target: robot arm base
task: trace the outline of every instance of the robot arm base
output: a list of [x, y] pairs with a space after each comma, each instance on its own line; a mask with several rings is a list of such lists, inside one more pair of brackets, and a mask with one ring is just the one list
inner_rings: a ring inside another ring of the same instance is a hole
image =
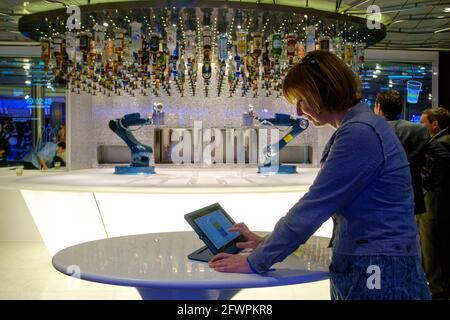
[[256, 173], [265, 174], [293, 174], [297, 173], [297, 169], [296, 165], [276, 165], [278, 166], [273, 165], [263, 166], [265, 165], [258, 167], [258, 172]]
[[125, 175], [146, 175], [155, 174], [155, 167], [153, 166], [147, 166], [139, 167], [133, 166], [129, 165], [131, 166], [117, 166], [116, 165], [114, 174]]

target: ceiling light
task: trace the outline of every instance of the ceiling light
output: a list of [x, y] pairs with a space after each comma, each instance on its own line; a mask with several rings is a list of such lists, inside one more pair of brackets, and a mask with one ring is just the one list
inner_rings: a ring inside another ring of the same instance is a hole
[[448, 28], [445, 28], [434, 31], [434, 33], [438, 33], [446, 31], [449, 31], [450, 29], [450, 27], [446, 27]]
[[445, 7], [444, 12], [450, 12], [450, 8], [446, 8]]
[[103, 25], [104, 27], [108, 27], [110, 25], [106, 22], [104, 22]]

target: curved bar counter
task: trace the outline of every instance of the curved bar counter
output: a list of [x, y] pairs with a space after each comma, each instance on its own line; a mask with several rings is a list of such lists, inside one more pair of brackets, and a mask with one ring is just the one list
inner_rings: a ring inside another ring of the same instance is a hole
[[[47, 248], [52, 256], [57, 252], [70, 246], [89, 241], [106, 238], [138, 234], [192, 230], [182, 216], [187, 213], [216, 202], [220, 203], [236, 222], [245, 222], [252, 230], [272, 230], [276, 222], [305, 194], [318, 172], [317, 168], [298, 168], [299, 173], [291, 175], [272, 175], [268, 176], [257, 174], [255, 168], [172, 168], [157, 168], [157, 174], [146, 176], [133, 176], [113, 175], [114, 168], [93, 169], [72, 171], [50, 171], [45, 173], [38, 171], [25, 171], [23, 177], [16, 177], [14, 171], [3, 169], [0, 178], [0, 188], [3, 202], [18, 201], [7, 196], [15, 192], [21, 195]], [[314, 235], [330, 237], [332, 228], [331, 221], [327, 221]], [[18, 203], [9, 206], [16, 208]]]

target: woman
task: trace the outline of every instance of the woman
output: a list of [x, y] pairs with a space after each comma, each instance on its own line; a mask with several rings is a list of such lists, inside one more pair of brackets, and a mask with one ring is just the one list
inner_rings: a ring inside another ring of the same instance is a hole
[[[243, 224], [235, 225], [232, 230], [241, 232], [249, 240], [239, 246], [254, 249], [250, 254], [234, 255], [219, 253], [209, 263], [210, 267], [222, 272], [251, 272], [264, 273], [275, 263], [283, 260], [310, 237], [331, 216], [335, 223], [332, 241], [333, 256], [330, 267], [331, 299], [430, 299], [429, 293], [419, 259], [419, 249], [417, 243], [417, 229], [413, 212], [413, 195], [408, 162], [403, 148], [392, 129], [382, 118], [375, 115], [360, 101], [361, 95], [359, 82], [351, 70], [336, 55], [322, 51], [315, 51], [308, 54], [301, 62], [290, 69], [283, 83], [283, 94], [288, 101], [296, 106], [297, 114], [305, 117], [318, 126], [328, 124], [337, 129], [326, 146], [321, 159], [321, 169], [309, 190], [277, 223], [272, 233], [265, 239], [252, 232]], [[380, 281], [369, 285], [373, 270], [377, 271]]]

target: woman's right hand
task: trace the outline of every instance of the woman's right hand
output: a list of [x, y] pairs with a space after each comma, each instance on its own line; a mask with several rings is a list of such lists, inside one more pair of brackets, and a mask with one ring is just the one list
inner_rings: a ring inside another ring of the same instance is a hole
[[232, 232], [235, 231], [239, 232], [242, 236], [243, 236], [248, 240], [245, 242], [238, 242], [236, 243], [236, 247], [246, 249], [244, 248], [249, 248], [254, 249], [263, 241], [264, 237], [260, 236], [253, 232], [249, 230], [249, 229], [245, 223], [238, 223], [231, 227], [228, 231]]

